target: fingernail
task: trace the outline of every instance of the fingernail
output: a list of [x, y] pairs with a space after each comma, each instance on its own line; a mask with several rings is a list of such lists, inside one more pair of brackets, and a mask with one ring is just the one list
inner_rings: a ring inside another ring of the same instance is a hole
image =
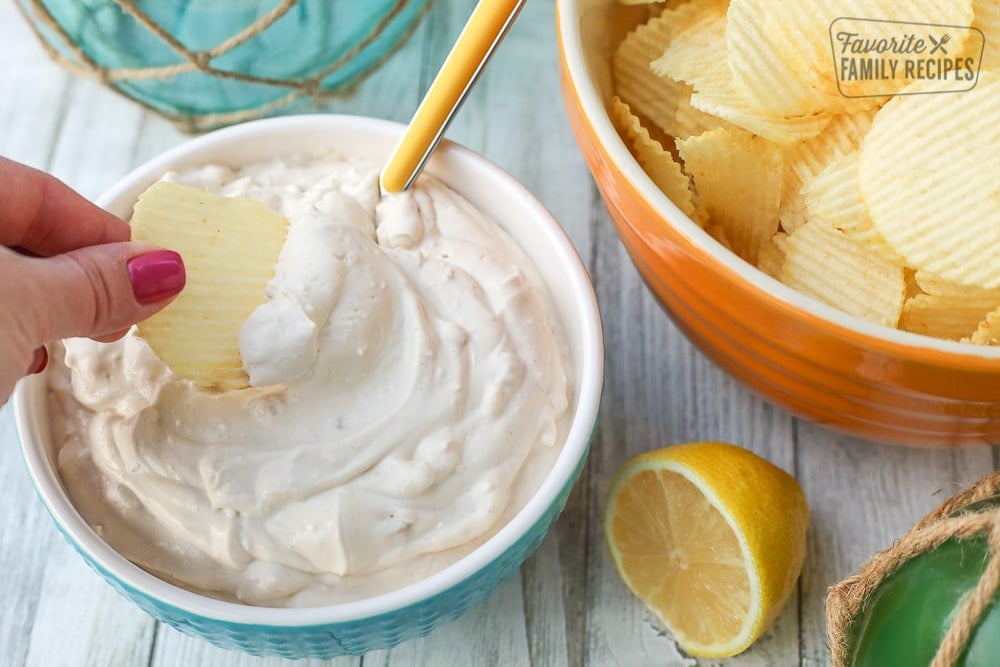
[[31, 364], [28, 370], [28, 374], [38, 374], [46, 368], [48, 361], [48, 355], [46, 347], [43, 346], [38, 348], [34, 352], [34, 356]]
[[127, 269], [134, 294], [137, 301], [142, 304], [154, 303], [177, 294], [185, 285], [186, 275], [182, 258], [178, 253], [166, 250], [159, 250], [134, 257], [127, 261]]

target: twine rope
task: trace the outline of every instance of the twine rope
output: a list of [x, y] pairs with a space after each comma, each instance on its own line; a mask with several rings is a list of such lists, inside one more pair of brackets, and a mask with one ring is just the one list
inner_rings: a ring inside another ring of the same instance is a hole
[[[118, 7], [161, 40], [180, 56], [183, 61], [173, 65], [135, 68], [108, 68], [94, 61], [69, 35], [41, 0], [30, 0], [30, 16], [20, 3], [16, 3], [45, 50], [48, 56], [73, 73], [96, 79], [149, 110], [164, 116], [176, 124], [182, 131], [192, 132], [260, 117], [304, 97], [329, 97], [335, 93], [321, 89], [323, 79], [340, 69], [378, 38], [386, 28], [408, 5], [408, 0], [397, 0], [367, 34], [340, 57], [309, 77], [292, 79], [280, 79], [218, 69], [211, 65], [214, 59], [255, 38], [291, 10], [300, 0], [283, 0], [249, 26], [210, 49], [197, 51], [190, 50], [140, 8], [135, 0], [113, 0]], [[282, 97], [250, 109], [222, 112], [186, 115], [164, 111], [133, 95], [119, 85], [124, 82], [162, 79], [193, 72], [199, 72], [215, 77], [285, 88], [290, 91]], [[40, 24], [55, 34], [62, 45], [73, 57], [68, 57], [46, 38]]]
[[992, 601], [1000, 584], [1000, 532], [997, 521], [993, 521], [988, 534], [991, 558], [977, 585], [970, 593], [945, 635], [932, 662], [930, 667], [952, 667], [957, 664], [982, 616]]
[[974, 503], [1000, 494], [1000, 471], [993, 473], [944, 502], [920, 521], [890, 548], [875, 555], [853, 576], [849, 577], [829, 590], [826, 605], [829, 646], [834, 666], [846, 666], [849, 655], [848, 636], [854, 619], [863, 611], [868, 600], [884, 579], [895, 572], [905, 563], [918, 555], [936, 548], [948, 540], [985, 535], [989, 544], [990, 559], [976, 586], [966, 597], [946, 633], [932, 662], [932, 667], [952, 667], [957, 664], [972, 634], [1000, 587], [1000, 509], [976, 513], [961, 514], [960, 510]]

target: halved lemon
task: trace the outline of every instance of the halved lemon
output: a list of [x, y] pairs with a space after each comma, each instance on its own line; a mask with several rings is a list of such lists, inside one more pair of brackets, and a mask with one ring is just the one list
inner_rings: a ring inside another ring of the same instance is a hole
[[682, 649], [694, 656], [727, 657], [743, 652], [769, 628], [794, 588], [804, 560], [809, 509], [802, 489], [792, 476], [749, 450], [725, 443], [704, 442], [671, 446], [635, 457], [618, 470], [613, 478], [604, 514], [605, 537], [617, 570], [628, 587], [663, 621]]

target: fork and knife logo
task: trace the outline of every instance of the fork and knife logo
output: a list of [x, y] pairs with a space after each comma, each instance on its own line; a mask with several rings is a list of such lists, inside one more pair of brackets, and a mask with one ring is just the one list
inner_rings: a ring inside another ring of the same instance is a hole
[[928, 34], [928, 37], [931, 42], [933, 47], [929, 55], [932, 55], [940, 51], [947, 56], [948, 52], [945, 46], [951, 39], [950, 34], [946, 33], [936, 40], [932, 34]]

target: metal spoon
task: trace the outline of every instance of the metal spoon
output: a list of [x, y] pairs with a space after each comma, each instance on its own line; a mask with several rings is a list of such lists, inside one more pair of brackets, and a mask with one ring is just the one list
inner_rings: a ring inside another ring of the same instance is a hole
[[402, 192], [411, 186], [484, 68], [487, 62], [509, 29], [526, 0], [480, 0], [387, 162], [380, 176], [380, 189], [383, 194]]

